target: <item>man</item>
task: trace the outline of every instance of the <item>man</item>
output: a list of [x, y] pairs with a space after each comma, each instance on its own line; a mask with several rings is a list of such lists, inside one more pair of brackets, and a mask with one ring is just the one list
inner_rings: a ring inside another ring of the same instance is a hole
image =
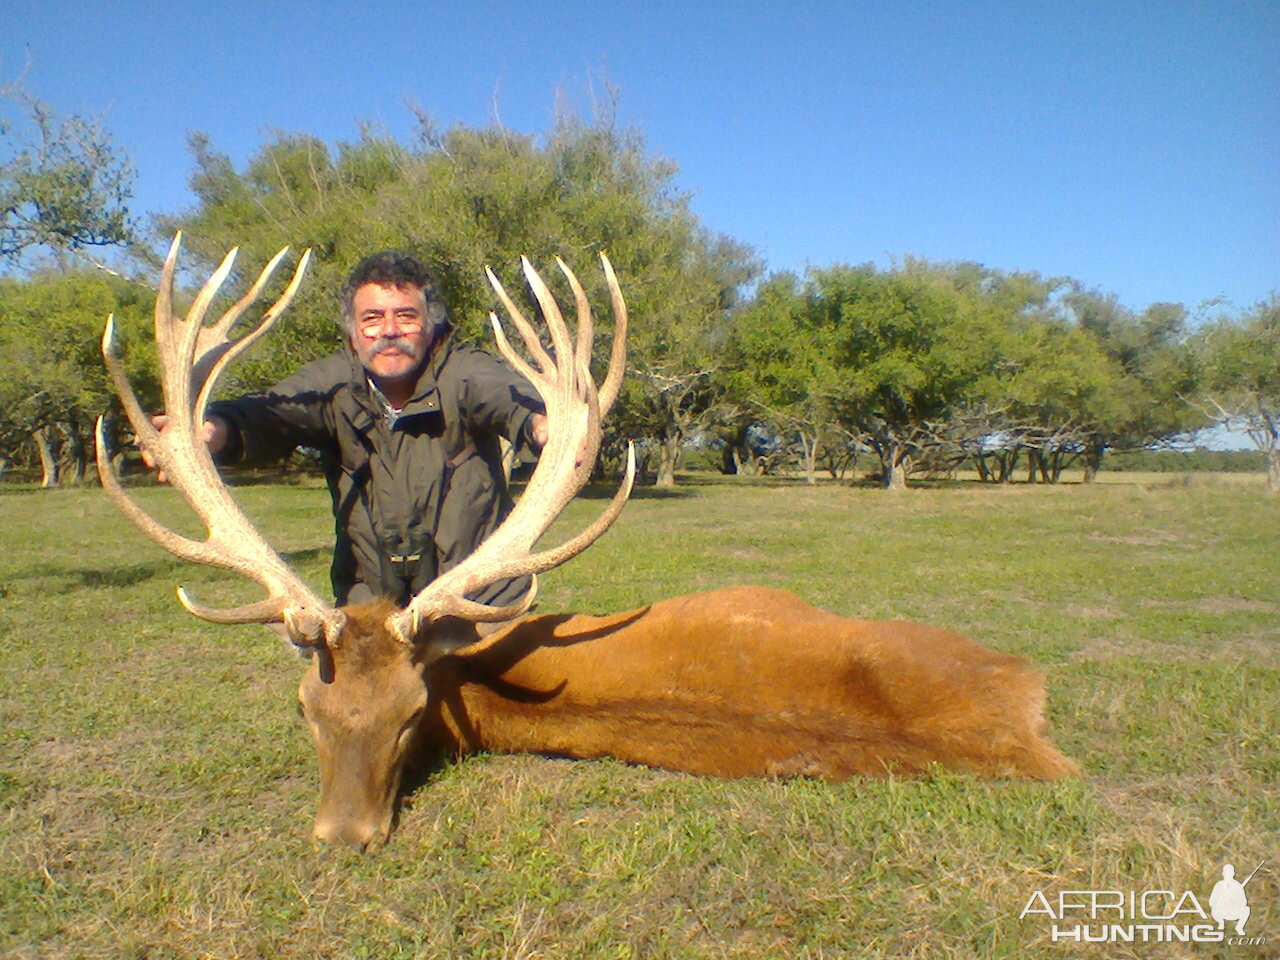
[[[204, 434], [216, 458], [223, 463], [257, 464], [279, 459], [300, 445], [320, 451], [333, 503], [337, 539], [330, 577], [339, 606], [385, 596], [403, 604], [423, 586], [470, 554], [500, 523], [511, 507], [502, 468], [499, 437], [539, 450], [547, 438], [542, 402], [530, 384], [487, 352], [452, 342], [453, 326], [430, 274], [413, 258], [386, 251], [366, 258], [353, 270], [344, 290], [344, 350], [308, 365], [266, 392], [210, 406]], [[528, 577], [492, 585], [478, 601], [500, 604], [514, 602], [529, 589]]]

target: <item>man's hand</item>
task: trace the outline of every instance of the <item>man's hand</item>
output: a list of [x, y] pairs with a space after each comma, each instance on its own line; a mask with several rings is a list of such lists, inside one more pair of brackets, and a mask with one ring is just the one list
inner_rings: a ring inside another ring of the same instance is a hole
[[546, 444], [548, 440], [548, 433], [547, 418], [545, 414], [535, 412], [530, 415], [530, 431], [534, 443], [540, 451]]
[[[227, 422], [221, 417], [214, 415], [205, 420], [201, 429], [201, 437], [208, 446], [212, 455], [216, 455], [224, 449], [227, 443], [229, 430]], [[170, 418], [163, 413], [151, 417], [152, 424], [162, 435], [168, 428]], [[143, 448], [142, 458], [146, 466], [151, 469], [157, 469], [156, 463], [149, 453]], [[167, 478], [163, 471], [157, 470], [157, 482], [167, 483]]]
[[[532, 413], [530, 417], [530, 432], [533, 442], [540, 452], [545, 446], [549, 438], [548, 429], [548, 423], [546, 415], [541, 413]], [[580, 467], [586, 456], [586, 449], [589, 444], [585, 437], [581, 448], [578, 452], [575, 459], [575, 467]]]

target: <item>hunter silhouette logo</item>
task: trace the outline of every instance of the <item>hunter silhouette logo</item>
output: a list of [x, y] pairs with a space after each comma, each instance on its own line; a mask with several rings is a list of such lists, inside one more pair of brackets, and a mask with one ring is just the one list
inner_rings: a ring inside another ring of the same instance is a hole
[[1245, 936], [1245, 925], [1251, 913], [1245, 888], [1263, 864], [1261, 864], [1242, 882], [1235, 880], [1234, 866], [1229, 863], [1222, 867], [1222, 879], [1215, 884], [1209, 898], [1211, 916], [1221, 930], [1229, 920], [1236, 923], [1236, 935]]

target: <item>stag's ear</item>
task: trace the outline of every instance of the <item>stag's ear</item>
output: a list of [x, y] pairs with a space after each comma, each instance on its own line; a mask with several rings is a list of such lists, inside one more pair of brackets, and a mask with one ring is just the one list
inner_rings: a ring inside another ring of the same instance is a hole
[[316, 648], [312, 645], [297, 644], [294, 640], [285, 624], [281, 622], [266, 622], [264, 626], [301, 659], [310, 660], [314, 654]]
[[478, 642], [482, 635], [476, 623], [452, 616], [444, 616], [422, 624], [414, 643], [419, 652], [416, 658], [421, 662], [429, 663], [464, 649]]

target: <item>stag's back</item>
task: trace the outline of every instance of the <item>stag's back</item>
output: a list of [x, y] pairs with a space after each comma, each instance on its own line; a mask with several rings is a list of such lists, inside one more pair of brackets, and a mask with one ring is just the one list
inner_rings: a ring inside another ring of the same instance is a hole
[[739, 587], [665, 600], [640, 610], [608, 616], [538, 616], [521, 621], [469, 655], [441, 660], [429, 680], [435, 706], [434, 738], [457, 748], [539, 752], [580, 757], [604, 756], [699, 774], [731, 777], [808, 775], [837, 780], [860, 774], [913, 773], [935, 763], [988, 775], [1054, 779], [1075, 774], [1077, 768], [1045, 739], [1043, 679], [1022, 660], [987, 649], [954, 632], [913, 623], [852, 620], [818, 610], [787, 591]]

